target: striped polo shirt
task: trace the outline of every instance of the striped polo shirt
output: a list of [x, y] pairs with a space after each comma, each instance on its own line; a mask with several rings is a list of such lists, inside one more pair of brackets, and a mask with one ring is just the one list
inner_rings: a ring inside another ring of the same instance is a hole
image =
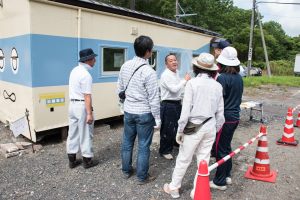
[[[124, 104], [124, 111], [128, 113], [135, 114], [140, 114], [151, 113], [155, 119], [160, 119], [160, 104], [158, 82], [156, 72], [150, 67], [148, 62], [146, 59], [135, 56], [132, 60], [126, 61], [122, 66], [119, 74], [118, 83], [118, 93], [124, 90], [128, 84], [126, 92], [126, 98]], [[135, 73], [129, 83], [129, 79], [137, 68], [143, 64], [146, 64], [139, 68]]]

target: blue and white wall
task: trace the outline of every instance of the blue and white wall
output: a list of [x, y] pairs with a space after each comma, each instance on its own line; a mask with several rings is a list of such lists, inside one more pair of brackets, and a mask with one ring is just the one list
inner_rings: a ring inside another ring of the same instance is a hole
[[[25, 108], [29, 109], [32, 130], [40, 131], [68, 125], [67, 117], [68, 99], [68, 82], [69, 74], [73, 67], [77, 65], [79, 49], [92, 48], [98, 55], [96, 64], [91, 72], [93, 79], [93, 101], [96, 119], [100, 119], [120, 115], [116, 93], [116, 83], [118, 74], [104, 74], [102, 68], [102, 47], [120, 47], [126, 49], [126, 59], [130, 59], [135, 55], [132, 44], [137, 35], [148, 35], [153, 39], [158, 56], [157, 71], [159, 78], [164, 68], [164, 57], [171, 52], [181, 53], [181, 62], [180, 71], [181, 75], [190, 71], [190, 62], [193, 54], [209, 51], [209, 42], [211, 37], [206, 35], [163, 25], [111, 14], [53, 3], [35, 0], [4, 0], [0, 12], [4, 13], [0, 17], [0, 26], [8, 28], [1, 29], [0, 42], [0, 48], [4, 53], [5, 66], [1, 70], [1, 51], [0, 55], [0, 93], [6, 90], [8, 94], [14, 93], [17, 99], [14, 103], [10, 100], [0, 97], [0, 121], [13, 121], [24, 114]], [[138, 34], [132, 36], [132, 29], [137, 30]], [[17, 71], [11, 66], [12, 59], [14, 67], [18, 63]], [[10, 56], [16, 52], [18, 56]]]

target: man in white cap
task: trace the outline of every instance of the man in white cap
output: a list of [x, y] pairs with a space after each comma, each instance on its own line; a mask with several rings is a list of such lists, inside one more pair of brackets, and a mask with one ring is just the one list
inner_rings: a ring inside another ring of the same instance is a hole
[[[208, 53], [201, 53], [200, 55], [192, 60], [193, 68], [196, 77], [192, 79], [186, 84], [181, 115], [178, 124], [178, 131], [176, 136], [176, 140], [180, 145], [178, 156], [176, 160], [176, 165], [172, 177], [171, 183], [164, 185], [164, 191], [169, 194], [174, 198], [179, 198], [179, 190], [181, 187], [182, 180], [192, 160], [194, 154], [196, 154], [198, 166], [201, 160], [205, 160], [208, 164], [209, 161], [211, 148], [215, 139], [216, 133], [222, 126], [224, 122], [224, 117], [223, 113], [224, 109], [223, 103], [222, 88], [220, 84], [213, 79], [213, 78], [217, 72], [218, 68], [214, 63], [214, 56]], [[196, 173], [193, 190], [191, 192], [191, 197], [194, 198], [195, 182], [196, 184], [197, 173]], [[188, 133], [187, 127], [192, 127], [192, 131]]]
[[92, 77], [88, 71], [92, 69], [96, 61], [95, 57], [97, 56], [91, 48], [81, 50], [79, 54], [80, 56], [79, 65], [77, 66], [71, 71], [69, 79], [69, 96], [70, 100], [69, 107], [69, 128], [67, 142], [67, 151], [69, 162], [69, 167], [74, 168], [81, 163], [76, 159], [76, 155], [80, 150], [83, 158], [83, 167], [88, 168], [93, 167], [99, 163], [91, 158], [94, 157], [92, 145], [94, 118], [93, 119], [92, 100]]
[[[218, 64], [220, 67], [220, 74], [216, 80], [221, 84], [223, 88], [224, 108], [224, 112], [225, 122], [221, 130], [217, 133], [215, 145], [212, 150], [216, 156], [216, 161], [218, 161], [229, 154], [232, 150], [231, 147], [231, 143], [233, 136], [234, 132], [239, 124], [240, 114], [240, 105], [242, 100], [243, 88], [243, 82], [242, 78], [239, 74], [239, 68], [240, 62], [237, 56], [237, 52], [235, 48], [231, 47], [227, 47], [223, 49], [220, 55], [217, 59]], [[224, 163], [217, 168], [216, 174], [214, 179], [210, 183], [210, 187], [216, 189], [223, 190], [227, 189], [226, 185], [230, 185], [232, 183], [231, 176], [232, 163], [232, 159], [230, 159]]]

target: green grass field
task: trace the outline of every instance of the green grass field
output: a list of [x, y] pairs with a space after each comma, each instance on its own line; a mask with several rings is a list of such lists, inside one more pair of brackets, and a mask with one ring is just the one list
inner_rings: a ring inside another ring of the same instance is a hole
[[259, 76], [255, 77], [251, 76], [253, 77], [244, 77], [243, 79], [244, 83], [244, 87], [258, 87], [262, 85], [270, 85], [285, 86], [296, 87], [300, 87], [300, 77], [290, 76], [273, 76], [270, 78], [267, 76]]

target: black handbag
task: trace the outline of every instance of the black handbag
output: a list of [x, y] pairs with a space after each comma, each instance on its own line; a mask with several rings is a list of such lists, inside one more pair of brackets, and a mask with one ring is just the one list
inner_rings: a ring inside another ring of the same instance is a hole
[[123, 91], [121, 91], [118, 95], [120, 99], [120, 101], [123, 100], [123, 103], [126, 97], [125, 92], [125, 90]]
[[191, 135], [197, 132], [197, 130], [199, 130], [205, 123], [209, 121], [212, 117], [209, 117], [200, 124], [195, 124], [191, 122], [188, 122], [183, 131], [183, 133], [187, 135]]
[[126, 98], [126, 94], [125, 93], [127, 88], [129, 84], [131, 79], [137, 70], [141, 67], [147, 64], [143, 64], [141, 65], [136, 69], [135, 70], [131, 76], [129, 80], [127, 85], [123, 91], [120, 91], [118, 95], [121, 103], [123, 103], [124, 102]]

